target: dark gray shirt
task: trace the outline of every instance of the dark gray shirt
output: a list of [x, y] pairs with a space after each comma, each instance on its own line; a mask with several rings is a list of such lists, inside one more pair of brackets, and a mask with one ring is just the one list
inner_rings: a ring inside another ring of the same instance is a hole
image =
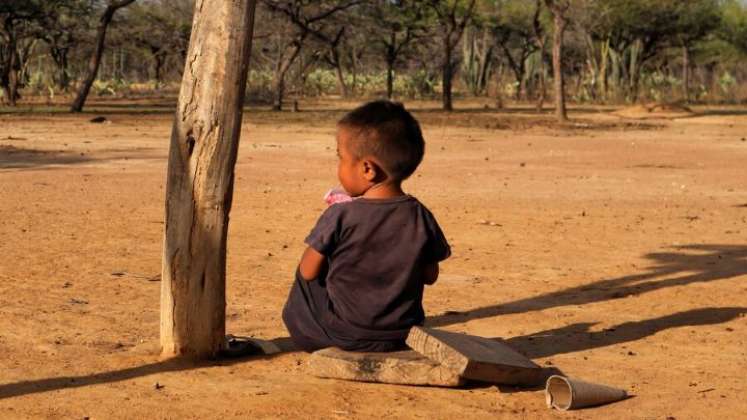
[[306, 240], [307, 244], [327, 257], [328, 267], [326, 282], [331, 307], [320, 320], [339, 336], [355, 339], [404, 339], [412, 326], [422, 324], [424, 320], [422, 301], [424, 285], [423, 268], [425, 264], [442, 261], [450, 256], [450, 248], [432, 213], [414, 197], [408, 195], [389, 199], [357, 199], [351, 202], [331, 205], [322, 215]]

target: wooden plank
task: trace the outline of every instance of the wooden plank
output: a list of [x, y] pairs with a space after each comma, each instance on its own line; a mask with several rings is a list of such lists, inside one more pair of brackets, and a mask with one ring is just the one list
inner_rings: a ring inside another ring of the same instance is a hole
[[529, 359], [512, 349], [501, 340], [497, 340], [429, 328], [413, 327], [406, 342], [412, 349], [447, 368], [464, 378], [499, 384], [522, 385], [538, 385], [542, 380], [542, 369]]
[[463, 381], [456, 373], [438, 364], [411, 350], [407, 351], [384, 353], [367, 353], [349, 352], [334, 348], [326, 348], [312, 354], [309, 361], [312, 374], [317, 377], [350, 380], [356, 381], [411, 385], [424, 385], [448, 387], [453, 387], [461, 385]]

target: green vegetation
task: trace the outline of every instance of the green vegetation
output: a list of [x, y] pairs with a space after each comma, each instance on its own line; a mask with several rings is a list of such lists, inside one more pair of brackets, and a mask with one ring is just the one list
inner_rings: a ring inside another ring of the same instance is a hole
[[[441, 97], [446, 110], [461, 96], [491, 96], [500, 107], [506, 99], [537, 102], [540, 108], [546, 96], [553, 97], [553, 13], [547, 5], [566, 5], [561, 67], [568, 99], [575, 102], [628, 103], [643, 101], [739, 102], [747, 100], [747, 65], [747, 4], [739, 0], [566, 0], [562, 2], [527, 0], [258, 0], [251, 73], [248, 79], [248, 99], [281, 109], [289, 97], [325, 95], [407, 98]], [[0, 93], [2, 101], [12, 106], [26, 97], [72, 98], [90, 71], [102, 18], [118, 0], [5, 0], [0, 3]], [[146, 95], [158, 91], [171, 93], [178, 88], [189, 42], [193, 0], [136, 0], [131, 4], [119, 1], [121, 8], [112, 18], [91, 93], [95, 95]]]

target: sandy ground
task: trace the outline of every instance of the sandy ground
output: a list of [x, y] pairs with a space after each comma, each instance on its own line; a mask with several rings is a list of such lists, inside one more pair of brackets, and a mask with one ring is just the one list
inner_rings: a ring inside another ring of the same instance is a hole
[[[478, 104], [449, 115], [437, 111], [434, 103], [411, 104], [422, 122], [428, 145], [425, 162], [406, 188], [435, 212], [452, 244], [455, 255], [442, 266], [442, 278], [425, 292], [429, 325], [490, 337], [503, 337], [542, 366], [556, 366], [569, 375], [625, 388], [636, 397], [615, 404], [561, 415], [545, 408], [542, 391], [475, 385], [462, 389], [419, 388], [317, 379], [307, 374], [308, 354], [292, 352], [270, 357], [196, 365], [158, 360], [159, 284], [165, 173], [172, 104], [101, 104], [91, 114], [26, 113], [0, 114], [0, 418], [346, 418], [480, 418], [739, 419], [747, 414], [747, 325], [747, 109], [700, 109], [690, 118], [636, 121], [617, 117], [600, 109], [574, 109], [572, 126], [560, 127], [526, 110], [512, 109], [497, 113]], [[228, 331], [268, 339], [287, 336], [279, 315], [307, 233], [323, 208], [322, 193], [335, 183], [334, 122], [351, 103], [301, 104], [306, 112], [277, 114], [253, 107], [245, 114], [228, 251]], [[111, 122], [95, 125], [87, 120], [101, 113]]]

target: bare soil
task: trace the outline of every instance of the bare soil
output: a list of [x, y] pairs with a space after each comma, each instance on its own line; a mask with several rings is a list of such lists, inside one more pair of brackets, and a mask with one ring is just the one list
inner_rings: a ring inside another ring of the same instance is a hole
[[[571, 124], [560, 126], [526, 108], [512, 108], [498, 112], [473, 101], [451, 115], [437, 110], [437, 103], [408, 103], [422, 121], [428, 146], [425, 162], [405, 187], [434, 211], [453, 246], [453, 257], [442, 266], [442, 279], [426, 291], [425, 304], [431, 326], [489, 337], [502, 337], [542, 366], [555, 366], [569, 375], [627, 389], [635, 398], [606, 406], [566, 414], [564, 418], [649, 419], [739, 419], [747, 413], [747, 242], [747, 108], [696, 108], [689, 117], [632, 121], [614, 116], [615, 109], [573, 108]], [[156, 101], [93, 103], [89, 114], [68, 115], [53, 107], [0, 116], [0, 418], [311, 418], [556, 418], [560, 415], [546, 408], [542, 391], [475, 384], [463, 389], [422, 388], [316, 379], [306, 372], [307, 353], [290, 352], [271, 357], [192, 364], [158, 359], [159, 283], [166, 159], [173, 106], [167, 99]], [[274, 113], [262, 108], [247, 108], [238, 162], [228, 250], [228, 332], [268, 339], [287, 337], [280, 314], [307, 233], [323, 209], [322, 194], [335, 183], [334, 122], [353, 102], [301, 102], [302, 113]], [[102, 124], [88, 122], [98, 114], [108, 119]]]

